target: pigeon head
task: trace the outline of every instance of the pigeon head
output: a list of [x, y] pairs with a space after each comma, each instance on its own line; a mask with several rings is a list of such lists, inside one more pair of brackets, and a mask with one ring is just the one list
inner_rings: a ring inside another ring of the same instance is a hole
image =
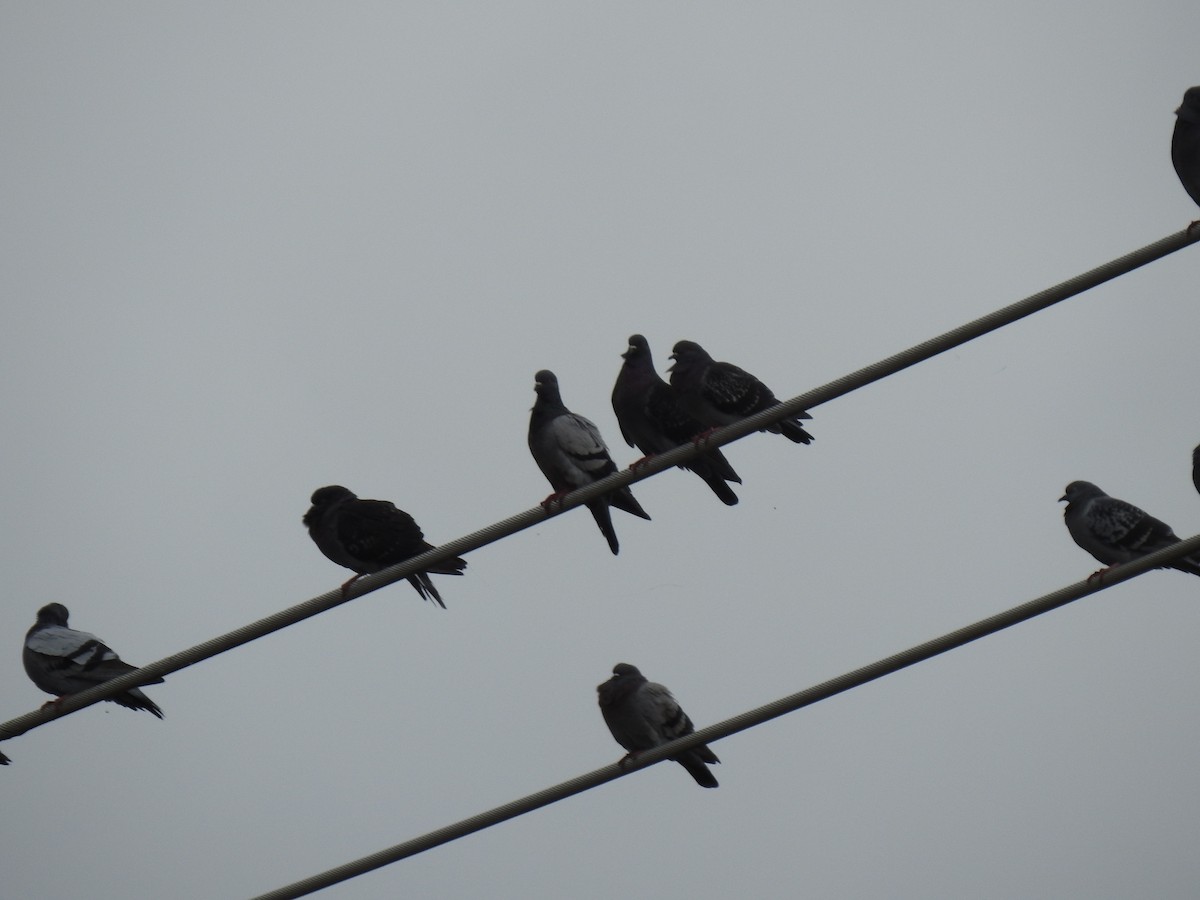
[[628, 346], [625, 352], [620, 356], [627, 360], [644, 355], [649, 355], [649, 349], [647, 340], [642, 334], [633, 334], [628, 340]]
[[68, 622], [69, 615], [69, 611], [63, 604], [57, 603], [52, 603], [45, 606], [38, 611], [37, 618], [38, 624], [45, 625], [54, 625], [66, 627]]
[[1176, 111], [1176, 115], [1182, 120], [1191, 124], [1200, 125], [1200, 86], [1195, 86], [1188, 89], [1185, 93], [1181, 105]]
[[613, 676], [604, 682], [597, 686], [600, 707], [607, 707], [614, 706], [622, 702], [642, 684], [646, 681], [637, 667], [624, 663], [619, 663], [613, 667]]
[[697, 343], [686, 340], [681, 340], [674, 345], [670, 359], [675, 360], [675, 364], [668, 369], [673, 369], [678, 366], [711, 361], [709, 354]]
[[1063, 496], [1059, 498], [1059, 502], [1066, 502], [1070, 504], [1080, 502], [1098, 497], [1107, 496], [1103, 491], [1094, 484], [1084, 481], [1074, 481], [1067, 486]]
[[538, 398], [549, 403], [561, 404], [561, 400], [557, 376], [551, 370], [541, 370], [536, 373], [534, 389]]
[[312, 494], [311, 501], [312, 505], [316, 507], [328, 506], [346, 499], [356, 499], [356, 495], [343, 486], [337, 485], [330, 485], [318, 489]]

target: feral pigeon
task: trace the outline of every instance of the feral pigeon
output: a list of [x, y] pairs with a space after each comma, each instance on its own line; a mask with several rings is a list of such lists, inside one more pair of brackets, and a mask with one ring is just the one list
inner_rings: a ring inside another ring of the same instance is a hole
[[[697, 343], [687, 340], [676, 343], [670, 358], [674, 360], [670, 382], [687, 411], [708, 429], [725, 426], [780, 403], [771, 390], [754, 376], [733, 364], [716, 361]], [[809, 444], [814, 438], [800, 426], [800, 420], [812, 418], [807, 412], [801, 412], [763, 430], [780, 433], [795, 443]]]
[[[1168, 525], [1129, 503], [1109, 496], [1095, 485], [1085, 481], [1075, 481], [1068, 485], [1059, 502], [1067, 502], [1064, 518], [1070, 534], [1076, 543], [1107, 567], [1129, 562], [1179, 542], [1179, 538]], [[1200, 562], [1190, 556], [1170, 564], [1172, 568], [1200, 576]]]
[[[1190, 87], [1185, 93], [1182, 103], [1176, 111], [1177, 119], [1172, 137], [1171, 154], [1173, 165], [1184, 188], [1194, 202], [1200, 205], [1200, 86]], [[1189, 226], [1189, 231], [1199, 223], [1195, 222]]]
[[[528, 444], [533, 458], [554, 489], [554, 493], [542, 503], [547, 506], [563, 494], [585, 486], [615, 473], [617, 469], [597, 428], [591, 421], [570, 411], [563, 405], [556, 376], [548, 370], [541, 370], [535, 376], [536, 403], [532, 408], [528, 434]], [[608, 507], [612, 506], [645, 519], [650, 519], [632, 494], [628, 486], [623, 487], [590, 501], [587, 505], [614, 555], [619, 552], [619, 545]]]
[[[673, 388], [658, 375], [653, 366], [652, 356], [645, 337], [637, 333], [629, 338], [629, 346], [622, 356], [624, 360], [613, 389], [612, 405], [626, 443], [638, 448], [648, 457], [667, 451], [690, 441], [704, 430], [704, 426], [684, 410]], [[726, 482], [742, 482], [718, 448], [713, 450], [681, 466], [696, 473], [726, 505], [738, 504], [738, 497]]]
[[[435, 548], [424, 540], [422, 531], [411, 516], [388, 501], [360, 499], [345, 487], [333, 485], [316, 489], [311, 498], [312, 506], [302, 519], [317, 546], [328, 559], [355, 572], [355, 576], [342, 585], [343, 592], [362, 575], [375, 573]], [[438, 563], [436, 567], [415, 573], [407, 579], [423, 599], [431, 599], [444, 609], [445, 605], [429, 577], [430, 573], [460, 575], [467, 564], [462, 558], [452, 557]]]
[[[27, 631], [23, 651], [23, 664], [28, 675], [37, 687], [61, 699], [133, 671], [137, 668], [120, 660], [115, 652], [94, 635], [68, 628], [68, 609], [60, 603], [50, 603], [38, 611], [36, 623]], [[162, 710], [138, 688], [132, 688], [108, 699], [126, 708], [146, 710], [161, 719], [163, 715]], [[147, 679], [146, 684], [162, 683], [164, 678]]]
[[[694, 732], [693, 724], [665, 686], [648, 681], [634, 665], [619, 663], [613, 669], [613, 677], [597, 687], [599, 704], [606, 724], [616, 741], [628, 751], [627, 758]], [[719, 759], [705, 744], [688, 749], [673, 759], [682, 765], [700, 786], [716, 789], [718, 782], [706, 764], [719, 764]]]

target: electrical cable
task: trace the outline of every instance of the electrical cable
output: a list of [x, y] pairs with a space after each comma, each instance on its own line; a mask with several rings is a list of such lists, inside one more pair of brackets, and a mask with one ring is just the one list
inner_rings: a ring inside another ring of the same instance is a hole
[[1147, 572], [1200, 549], [1200, 534], [1134, 561], [1060, 589], [783, 698], [735, 716], [638, 755], [626, 765], [614, 763], [399, 844], [257, 896], [252, 900], [292, 900], [442, 845], [593, 788], [665, 760], [690, 747], [713, 742], [816, 703], [1000, 631]]
[[[0, 741], [11, 739], [39, 726], [277, 631], [395, 582], [449, 557], [462, 555], [544, 521], [624, 485], [643, 480], [799, 412], [832, 400], [1041, 310], [1200, 241], [1200, 228], [1192, 235], [1186, 229], [972, 321], [712, 433], [701, 442], [685, 444], [566, 495], [549, 508], [535, 507], [444, 544], [391, 568], [358, 579], [347, 591], [333, 590], [172, 655], [36, 710], [0, 723]], [[0, 753], [0, 765], [9, 761]]]

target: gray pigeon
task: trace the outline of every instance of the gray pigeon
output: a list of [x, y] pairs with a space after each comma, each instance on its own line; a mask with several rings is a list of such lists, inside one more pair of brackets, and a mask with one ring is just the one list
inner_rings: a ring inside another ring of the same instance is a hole
[[[779, 401], [770, 389], [753, 375], [730, 363], [715, 361], [697, 342], [677, 341], [670, 358], [674, 360], [670, 382], [675, 389], [684, 408], [707, 428], [715, 428], [731, 424], [753, 414], [777, 405]], [[812, 418], [807, 412], [801, 412], [763, 430], [781, 434], [794, 442], [808, 444], [814, 438], [800, 426], [800, 420]]]
[[[302, 519], [312, 539], [328, 559], [355, 572], [355, 576], [342, 585], [343, 592], [362, 575], [375, 573], [435, 548], [427, 542], [413, 517], [388, 501], [359, 499], [354, 493], [338, 484], [316, 489], [311, 498], [312, 505]], [[423, 599], [431, 599], [444, 609], [445, 605], [429, 577], [429, 573], [460, 575], [467, 564], [462, 558], [452, 557], [438, 563], [436, 567], [415, 573], [407, 579]]]
[[[120, 660], [115, 652], [94, 635], [68, 628], [68, 609], [60, 603], [50, 603], [38, 611], [36, 623], [27, 631], [23, 651], [23, 664], [28, 675], [37, 687], [61, 699], [133, 671], [137, 668]], [[146, 710], [161, 719], [163, 715], [162, 710], [138, 688], [133, 688], [107, 699], [127, 708]], [[163, 683], [164, 679], [160, 677], [147, 680], [145, 684]]]
[[[528, 435], [528, 445], [535, 461], [555, 491], [542, 504], [548, 506], [563, 495], [613, 474], [617, 469], [596, 426], [589, 420], [568, 410], [562, 402], [556, 376], [548, 370], [541, 370], [535, 376], [536, 401], [531, 412]], [[627, 485], [591, 501], [587, 505], [614, 555], [619, 553], [619, 545], [608, 507], [612, 506], [645, 519], [650, 519], [632, 494]]]
[[[1185, 93], [1182, 102], [1176, 112], [1177, 120], [1174, 128], [1171, 149], [1172, 162], [1183, 187], [1196, 204], [1200, 206], [1200, 86], [1190, 87]], [[1193, 222], [1189, 227], [1189, 232], [1200, 222]]]
[[[693, 724], [665, 686], [648, 681], [634, 665], [619, 663], [613, 669], [613, 677], [597, 687], [599, 704], [606, 724], [616, 741], [628, 751], [627, 758], [695, 732]], [[700, 786], [716, 789], [718, 782], [706, 764], [718, 764], [720, 759], [705, 745], [698, 745], [672, 758], [682, 765]]]
[[[653, 366], [652, 356], [645, 337], [636, 333], [629, 338], [629, 346], [622, 356], [624, 360], [613, 389], [612, 405], [626, 442], [642, 451], [647, 458], [687, 443], [704, 430], [704, 426], [685, 411], [679, 401], [673, 388], [658, 375]], [[726, 505], [738, 504], [738, 497], [726, 482], [742, 482], [718, 448], [713, 450], [679, 467], [696, 473]]]
[[[1094, 484], [1084, 481], [1075, 481], [1068, 485], [1059, 502], [1068, 502], [1063, 518], [1074, 541], [1106, 567], [1092, 576], [1100, 575], [1110, 567], [1134, 560], [1177, 543], [1181, 540], [1168, 525], [1129, 503], [1109, 496]], [[1191, 557], [1186, 557], [1171, 564], [1171, 568], [1200, 576], [1200, 562]]]

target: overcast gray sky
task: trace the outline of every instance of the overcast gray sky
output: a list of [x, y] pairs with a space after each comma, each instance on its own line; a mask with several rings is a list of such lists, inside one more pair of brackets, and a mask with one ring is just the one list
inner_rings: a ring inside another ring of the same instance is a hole
[[[48, 699], [25, 678], [18, 649], [38, 607], [55, 600], [132, 662], [149, 662], [332, 588], [348, 575], [318, 553], [300, 523], [313, 488], [335, 482], [408, 509], [437, 543], [529, 507], [549, 491], [524, 444], [535, 370], [553, 368], [568, 406], [596, 421], [622, 466], [639, 455], [622, 444], [608, 399], [629, 333], [646, 333], [661, 371], [674, 341], [689, 337], [791, 396], [1175, 231], [1197, 216], [1168, 161], [1174, 108], [1199, 77], [1196, 3], [1019, 3], [999, 4], [13, 4], [0, 7], [0, 228], [5, 326], [0, 334], [4, 534], [0, 718], [16, 717]], [[623, 551], [615, 559], [583, 510], [471, 554], [466, 578], [440, 578], [445, 613], [399, 584], [175, 675], [150, 691], [166, 720], [103, 704], [3, 744], [1, 852], [6, 896], [230, 898], [269, 890], [599, 766], [622, 755], [596, 710], [594, 687], [622, 660], [669, 686], [702, 726], [1087, 576], [1097, 564], [1069, 540], [1056, 500], [1069, 480], [1087, 479], [1193, 535], [1200, 525], [1188, 460], [1196, 441], [1197, 252], [1193, 248], [813, 412], [811, 447], [760, 434], [727, 450], [744, 483], [739, 506], [724, 508], [693, 475], [671, 471], [633, 488], [653, 522], [614, 513]], [[675, 765], [656, 768], [326, 891], [328, 897], [1095, 898], [1194, 897], [1198, 880], [1200, 581], [1163, 571], [716, 745], [720, 789], [703, 792]]]

